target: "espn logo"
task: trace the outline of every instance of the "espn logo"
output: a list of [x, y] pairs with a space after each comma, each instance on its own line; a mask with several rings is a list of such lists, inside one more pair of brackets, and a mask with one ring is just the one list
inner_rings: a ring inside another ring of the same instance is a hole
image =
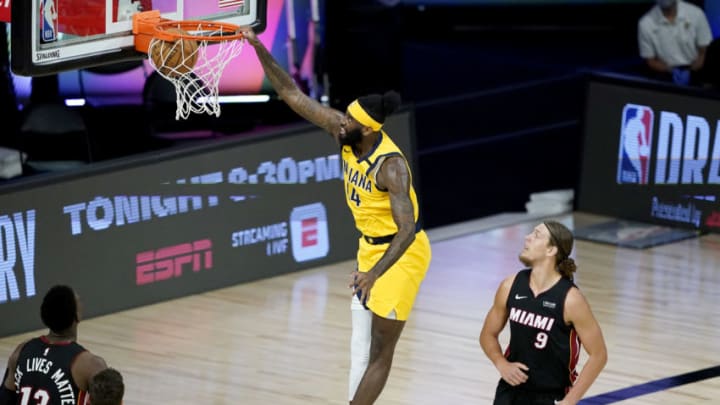
[[705, 226], [709, 228], [711, 228], [720, 229], [720, 212], [716, 211], [712, 211], [706, 218], [705, 222]]
[[618, 156], [617, 184], [648, 184], [651, 149], [652, 151], [654, 112], [650, 107], [632, 104], [627, 104], [623, 107], [619, 151]]
[[296, 207], [292, 211], [290, 217], [290, 225], [293, 257], [298, 262], [302, 262], [327, 256], [329, 249], [329, 242], [326, 210], [323, 203], [317, 203]]
[[182, 276], [183, 270], [191, 270], [196, 273], [202, 269], [211, 269], [213, 265], [212, 254], [212, 242], [208, 239], [204, 239], [188, 243], [184, 243], [168, 247], [164, 247], [156, 250], [141, 252], [136, 255], [136, 285], [143, 285], [178, 277]]
[[10, 6], [11, 0], [7, 0], [3, 1], [0, 1], [0, 22], [9, 22], [11, 21], [11, 17]]

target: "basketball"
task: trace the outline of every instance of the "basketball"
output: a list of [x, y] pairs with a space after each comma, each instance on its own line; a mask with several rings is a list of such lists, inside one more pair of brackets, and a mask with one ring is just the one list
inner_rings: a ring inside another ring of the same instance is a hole
[[[188, 73], [192, 71], [197, 61], [197, 56], [198, 42], [190, 39], [178, 38], [176, 42], [168, 41], [158, 40], [153, 43], [149, 51], [153, 64], [162, 75], [173, 77], [177, 77]], [[167, 32], [187, 35], [187, 32], [178, 28], [168, 28]]]

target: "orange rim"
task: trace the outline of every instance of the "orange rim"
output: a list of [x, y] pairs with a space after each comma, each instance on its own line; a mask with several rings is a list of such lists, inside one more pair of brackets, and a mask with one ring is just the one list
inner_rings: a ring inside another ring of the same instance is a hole
[[[132, 31], [135, 36], [134, 43], [136, 50], [143, 53], [148, 53], [150, 43], [153, 38], [173, 42], [179, 39], [187, 39], [196, 41], [217, 42], [239, 40], [244, 37], [239, 31], [240, 27], [229, 23], [194, 20], [175, 21], [164, 18], [162, 18], [158, 10], [151, 10], [133, 14], [133, 26]], [[221, 35], [214, 35], [180, 34], [173, 32], [167, 32], [171, 28], [179, 28], [185, 31], [191, 32], [198, 31], [206, 31], [219, 32]]]
[[[167, 21], [158, 23], [155, 27], [153, 36], [158, 39], [172, 42], [182, 38], [191, 40], [200, 41], [219, 42], [243, 39], [243, 35], [239, 31], [239, 26], [228, 23], [193, 20], [184, 20], [182, 21]], [[171, 28], [179, 28], [186, 32], [193, 31], [211, 31], [220, 33], [220, 35], [206, 35], [184, 34], [166, 31]]]

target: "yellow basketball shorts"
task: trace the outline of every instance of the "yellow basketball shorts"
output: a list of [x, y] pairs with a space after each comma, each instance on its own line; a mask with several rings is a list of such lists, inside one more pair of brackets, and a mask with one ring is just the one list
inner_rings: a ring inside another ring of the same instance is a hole
[[[416, 234], [415, 239], [398, 261], [379, 277], [370, 291], [366, 306], [374, 313], [381, 317], [387, 317], [395, 310], [395, 319], [404, 321], [408, 319], [421, 284], [427, 272], [431, 259], [431, 249], [428, 237], [423, 229]], [[390, 244], [372, 245], [361, 236], [357, 258], [359, 272], [368, 272], [374, 264], [378, 262]]]

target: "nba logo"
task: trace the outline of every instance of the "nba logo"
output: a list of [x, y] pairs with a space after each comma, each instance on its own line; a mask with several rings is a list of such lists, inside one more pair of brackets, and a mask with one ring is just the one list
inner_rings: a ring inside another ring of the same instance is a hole
[[649, 175], [649, 165], [652, 146], [652, 127], [654, 120], [654, 114], [652, 109], [646, 106], [631, 104], [626, 104], [623, 109], [618, 159], [617, 184], [647, 184]]
[[55, 0], [40, 0], [40, 10], [41, 24], [40, 28], [41, 32], [41, 43], [47, 43], [57, 41], [58, 19], [58, 15]]
[[290, 217], [290, 225], [293, 256], [297, 263], [327, 256], [329, 249], [329, 241], [326, 210], [322, 203], [317, 203], [296, 207], [292, 211]]

